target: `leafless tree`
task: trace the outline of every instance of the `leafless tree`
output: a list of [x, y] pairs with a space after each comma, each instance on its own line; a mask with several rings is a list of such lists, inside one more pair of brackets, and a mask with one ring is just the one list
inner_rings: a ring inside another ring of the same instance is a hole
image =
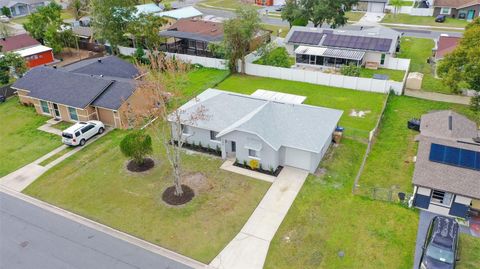
[[143, 101], [142, 107], [128, 107], [126, 116], [129, 120], [130, 127], [151, 125], [150, 130], [154, 141], [164, 145], [166, 156], [173, 172], [173, 181], [175, 188], [175, 195], [180, 196], [184, 194], [181, 186], [182, 164], [182, 149], [188, 137], [184, 134], [186, 126], [194, 126], [198, 121], [208, 119], [204, 108], [200, 107], [193, 112], [187, 113], [183, 110], [179, 108], [184, 98], [182, 91], [186, 85], [190, 68], [190, 64], [166, 57], [161, 53], [155, 52], [149, 54], [149, 64], [147, 68], [149, 72], [139, 84], [135, 94], [140, 94]]

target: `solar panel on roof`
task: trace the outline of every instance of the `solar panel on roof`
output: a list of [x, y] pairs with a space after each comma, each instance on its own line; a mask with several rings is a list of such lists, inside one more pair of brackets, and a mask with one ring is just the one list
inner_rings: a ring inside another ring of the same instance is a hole
[[480, 170], [480, 152], [448, 146], [432, 143], [431, 145], [429, 159], [430, 161], [435, 162], [441, 163], [454, 166], [476, 170]]
[[349, 48], [368, 50], [387, 52], [389, 49], [392, 41], [389, 39], [368, 37], [354, 36], [344, 35], [328, 34], [325, 39], [323, 43], [324, 46], [340, 47]]
[[312, 32], [299, 31], [295, 31], [292, 35], [289, 40], [289, 42], [304, 44], [314, 45], [318, 45], [320, 42], [323, 35], [322, 33]]

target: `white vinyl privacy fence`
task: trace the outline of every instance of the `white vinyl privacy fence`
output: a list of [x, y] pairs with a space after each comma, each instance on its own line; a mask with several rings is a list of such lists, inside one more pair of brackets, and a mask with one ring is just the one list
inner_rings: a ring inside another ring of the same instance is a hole
[[[257, 57], [252, 53], [246, 57], [245, 69], [245, 73], [249, 75], [273, 78], [286, 80], [303, 82], [321, 85], [344, 88], [372, 92], [383, 93], [387, 93], [393, 90], [396, 95], [401, 95], [403, 92], [405, 80], [406, 80], [407, 72], [405, 74], [403, 82], [399, 82], [390, 80], [382, 80], [370, 78], [364, 78], [325, 73], [320, 71], [278, 67], [262, 65], [252, 63]], [[393, 61], [391, 64], [396, 67], [397, 70], [408, 70], [410, 61], [409, 59], [396, 59], [399, 61]], [[239, 69], [242, 67], [239, 63]]]
[[[220, 69], [228, 69], [228, 64], [226, 60], [222, 59], [213, 58], [197, 56], [184, 54], [170, 53], [165, 54], [170, 57], [174, 57], [179, 60], [193, 64], [199, 64], [205, 67]], [[137, 48], [125, 47], [119, 46], [119, 50], [120, 54], [128, 56], [133, 56]]]

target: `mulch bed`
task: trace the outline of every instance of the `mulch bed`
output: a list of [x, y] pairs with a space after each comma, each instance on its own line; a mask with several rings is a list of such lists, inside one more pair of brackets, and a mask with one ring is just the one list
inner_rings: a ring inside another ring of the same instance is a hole
[[166, 203], [170, 205], [176, 206], [185, 204], [192, 200], [195, 195], [193, 190], [188, 186], [182, 184], [181, 186], [183, 191], [183, 195], [179, 196], [175, 196], [175, 186], [168, 187], [163, 193], [162, 196], [162, 200]]
[[127, 165], [127, 169], [132, 172], [143, 172], [148, 170], [154, 167], [155, 163], [153, 159], [149, 158], [145, 158], [143, 163], [140, 165], [139, 165], [132, 160], [129, 161]]
[[262, 168], [254, 169], [253, 169], [249, 166], [235, 161], [233, 165], [239, 167], [250, 170], [265, 174], [270, 175], [276, 177], [278, 176], [283, 168], [283, 166], [278, 166], [276, 170], [273, 171], [261, 169]]

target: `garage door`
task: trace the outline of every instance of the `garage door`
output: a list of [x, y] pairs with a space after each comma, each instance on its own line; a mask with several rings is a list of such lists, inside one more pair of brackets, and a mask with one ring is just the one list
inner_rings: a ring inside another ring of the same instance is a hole
[[98, 114], [98, 119], [104, 123], [105, 125], [114, 126], [115, 126], [114, 115], [113, 117], [113, 112], [114, 111], [101, 108], [97, 108]]
[[286, 148], [285, 155], [285, 165], [303, 169], [308, 170], [310, 170], [311, 156], [310, 152], [308, 152], [292, 148]]
[[384, 12], [384, 8], [385, 4], [383, 3], [369, 3], [369, 10], [367, 11], [377, 13], [382, 13]]

